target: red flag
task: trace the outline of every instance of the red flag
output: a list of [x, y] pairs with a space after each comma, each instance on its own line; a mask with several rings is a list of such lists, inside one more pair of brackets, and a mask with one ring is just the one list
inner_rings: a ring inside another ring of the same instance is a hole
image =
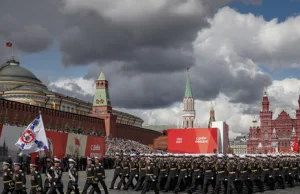
[[294, 140], [294, 145], [293, 150], [294, 152], [298, 152], [299, 150], [298, 139], [297, 135]]
[[80, 146], [80, 142], [78, 138], [75, 137], [74, 139], [75, 141], [75, 145]]
[[6, 47], [12, 47], [13, 46], [12, 42], [7, 42], [6, 45]]

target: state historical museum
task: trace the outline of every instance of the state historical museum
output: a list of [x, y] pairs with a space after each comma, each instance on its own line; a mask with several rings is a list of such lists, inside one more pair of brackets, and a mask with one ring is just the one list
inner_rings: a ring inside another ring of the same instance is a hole
[[258, 125], [256, 120], [254, 118], [253, 124], [250, 128], [249, 137], [247, 144], [247, 154], [263, 154], [275, 152], [284, 153], [292, 151], [293, 144], [296, 136], [300, 137], [299, 136], [300, 122], [300, 97], [299, 95], [298, 103], [299, 107], [296, 111], [296, 118], [292, 118], [287, 112], [283, 110], [276, 119], [272, 120], [273, 113], [270, 109], [270, 104], [267, 93], [266, 86], [265, 86], [263, 99], [262, 100], [262, 108], [260, 112], [260, 126]]

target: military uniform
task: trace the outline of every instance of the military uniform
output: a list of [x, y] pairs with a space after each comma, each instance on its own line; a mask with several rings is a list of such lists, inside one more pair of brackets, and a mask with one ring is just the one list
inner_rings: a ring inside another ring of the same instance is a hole
[[25, 172], [20, 169], [21, 168], [21, 164], [19, 163], [15, 163], [15, 166], [19, 166], [19, 169], [15, 170], [13, 175], [14, 187], [13, 194], [22, 194], [26, 193], [26, 176]]
[[92, 158], [87, 158], [87, 159], [89, 163], [86, 168], [87, 179], [86, 180], [85, 185], [83, 189], [82, 194], [86, 194], [89, 187], [92, 186], [96, 192], [97, 194], [101, 194], [101, 192], [98, 186], [97, 172], [94, 165], [91, 163], [93, 162]]
[[159, 192], [158, 188], [156, 186], [156, 174], [155, 174], [156, 172], [155, 167], [153, 163], [150, 163], [151, 158], [147, 158], [148, 162], [146, 166], [146, 176], [142, 191], [142, 192], [140, 193], [145, 194], [151, 187], [155, 193], [156, 194], [160, 193]]
[[[115, 167], [113, 178], [111, 184], [110, 189], [114, 189], [114, 185], [116, 180], [117, 180], [118, 176], [121, 180], [122, 170], [122, 159], [118, 158], [115, 160], [114, 169]], [[116, 153], [116, 156], [119, 157], [120, 157], [119, 153]]]
[[51, 159], [47, 158], [47, 167], [45, 171], [46, 178], [44, 184], [44, 189], [43, 193], [45, 193], [46, 194], [51, 186], [52, 184], [54, 173], [53, 161]]
[[33, 164], [30, 164], [30, 169], [32, 169], [34, 170], [31, 170], [30, 179], [31, 185], [30, 194], [42, 194], [43, 192], [43, 185], [42, 178], [40, 174], [36, 169], [37, 169], [37, 165]]
[[62, 170], [60, 166], [57, 166], [60, 165], [60, 160], [56, 158], [55, 157], [54, 162], [54, 163], [59, 165], [53, 167], [52, 179], [52, 183], [50, 188], [49, 191], [50, 194], [56, 193], [56, 189], [60, 194], [64, 194], [63, 188], [63, 184], [61, 180], [62, 176]]
[[146, 175], [146, 163], [144, 159], [144, 155], [142, 154], [140, 154], [140, 158], [141, 157], [139, 161], [139, 175], [137, 183], [135, 187], [135, 191], [137, 191], [141, 190], [143, 182], [144, 182]]
[[[99, 181], [102, 186], [104, 190], [105, 194], [108, 194], [108, 190], [106, 185], [104, 181], [105, 177], [105, 171], [103, 166], [102, 163], [99, 162], [98, 164], [96, 161], [95, 165], [96, 177], [98, 178], [94, 179]], [[94, 188], [92, 188], [90, 192], [90, 194], [93, 194], [94, 192]], [[95, 160], [99, 160], [100, 162], [100, 158], [99, 157], [95, 157]]]
[[120, 190], [123, 184], [124, 188], [126, 185], [126, 179], [128, 179], [129, 178], [130, 166], [128, 158], [125, 156], [122, 162], [122, 170], [121, 179], [117, 186], [117, 190]]
[[124, 190], [128, 190], [130, 186], [131, 187], [134, 188], [133, 181], [135, 178], [137, 182], [138, 180], [139, 173], [138, 170], [139, 166], [135, 158], [136, 156], [135, 154], [131, 154], [131, 161], [129, 163], [130, 170], [129, 174], [129, 178], [127, 182], [124, 187]]
[[4, 169], [3, 174], [3, 180], [4, 186], [3, 190], [1, 194], [5, 194], [12, 193], [13, 189], [14, 189], [13, 176], [13, 172], [11, 168], [11, 164], [10, 164], [7, 162], [3, 162]]
[[71, 165], [68, 172], [69, 178], [68, 186], [67, 188], [67, 192], [65, 193], [70, 194], [72, 191], [75, 192], [75, 194], [79, 194], [78, 183], [78, 172], [76, 167], [76, 163], [75, 160], [71, 159], [67, 160], [69, 161], [69, 166], [71, 163]]

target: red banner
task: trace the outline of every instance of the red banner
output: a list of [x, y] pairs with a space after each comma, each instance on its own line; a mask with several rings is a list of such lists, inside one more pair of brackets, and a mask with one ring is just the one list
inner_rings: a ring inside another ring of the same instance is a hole
[[52, 157], [56, 157], [61, 158], [66, 155], [65, 154], [67, 145], [68, 134], [66, 133], [59, 132], [53, 131], [46, 131], [47, 141], [48, 139], [49, 152]]
[[105, 142], [104, 138], [95, 137], [91, 136], [90, 135], [87, 139], [86, 150], [85, 152], [86, 156], [93, 157], [97, 156], [100, 157], [104, 156], [105, 154]]
[[216, 128], [196, 128], [192, 129], [168, 129], [168, 151], [172, 153], [213, 153], [215, 149], [217, 152], [218, 150], [218, 129]]

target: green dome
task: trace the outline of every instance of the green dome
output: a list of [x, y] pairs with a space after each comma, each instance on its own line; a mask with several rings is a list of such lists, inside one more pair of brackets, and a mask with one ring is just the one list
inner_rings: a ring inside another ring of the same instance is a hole
[[3, 81], [10, 81], [27, 82], [44, 85], [43, 84], [33, 73], [26, 69], [20, 66], [18, 62], [14, 60], [11, 60], [1, 66], [0, 67], [0, 82]]

